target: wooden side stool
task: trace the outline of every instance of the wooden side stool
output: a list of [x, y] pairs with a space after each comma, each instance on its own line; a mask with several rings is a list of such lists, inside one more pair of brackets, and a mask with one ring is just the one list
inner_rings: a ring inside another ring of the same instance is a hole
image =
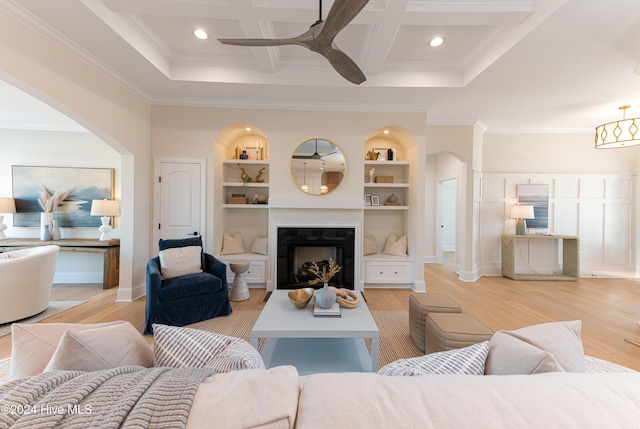
[[462, 348], [478, 343], [489, 340], [493, 335], [493, 331], [472, 315], [464, 313], [431, 313], [427, 315], [425, 335], [425, 349], [426, 353], [430, 353]]
[[240, 260], [236, 261], [231, 261], [229, 264], [231, 271], [235, 273], [235, 275], [229, 298], [232, 301], [241, 301], [249, 299], [250, 295], [247, 283], [245, 277], [245, 272], [247, 272], [250, 267], [250, 261], [246, 260]]
[[426, 318], [429, 313], [462, 313], [462, 308], [454, 300], [444, 294], [436, 293], [413, 293], [409, 298], [409, 328], [411, 337], [418, 348], [423, 352], [425, 351], [425, 328]]

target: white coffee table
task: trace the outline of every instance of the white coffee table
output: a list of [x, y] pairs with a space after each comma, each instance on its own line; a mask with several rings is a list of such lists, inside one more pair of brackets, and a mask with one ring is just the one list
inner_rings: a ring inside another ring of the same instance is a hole
[[[260, 351], [260, 339], [266, 339], [261, 352], [267, 368], [281, 365], [294, 365], [300, 374], [327, 372], [376, 372], [379, 368], [379, 330], [365, 302], [361, 299], [358, 308], [341, 308], [341, 317], [314, 317], [313, 312], [314, 299], [303, 309], [298, 309], [289, 301], [286, 290], [275, 290], [271, 295], [251, 331], [251, 344]], [[367, 348], [365, 338], [370, 338], [370, 354]]]

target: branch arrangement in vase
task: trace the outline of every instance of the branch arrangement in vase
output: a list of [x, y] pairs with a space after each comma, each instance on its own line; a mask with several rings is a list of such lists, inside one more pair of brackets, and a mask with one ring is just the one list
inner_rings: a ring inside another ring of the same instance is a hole
[[337, 264], [330, 257], [328, 266], [324, 266], [321, 271], [316, 262], [312, 262], [308, 269], [310, 272], [316, 276], [316, 279], [310, 280], [309, 283], [311, 285], [321, 283], [328, 283], [334, 276], [340, 272], [342, 268]]
[[54, 212], [57, 207], [70, 195], [71, 191], [70, 189], [65, 190], [61, 191], [56, 191], [52, 196], [44, 185], [41, 185], [39, 193], [38, 203], [44, 212], [50, 213]]

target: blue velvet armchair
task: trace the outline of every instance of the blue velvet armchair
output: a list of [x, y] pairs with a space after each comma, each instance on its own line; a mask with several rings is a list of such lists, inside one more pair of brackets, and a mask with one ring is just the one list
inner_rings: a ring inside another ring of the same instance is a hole
[[159, 323], [174, 326], [182, 326], [216, 317], [230, 314], [232, 310], [229, 298], [225, 264], [219, 261], [211, 255], [203, 253], [203, 272], [165, 279], [161, 278], [160, 258], [156, 256], [148, 261], [146, 273], [146, 321], [144, 333], [153, 333], [152, 323]]

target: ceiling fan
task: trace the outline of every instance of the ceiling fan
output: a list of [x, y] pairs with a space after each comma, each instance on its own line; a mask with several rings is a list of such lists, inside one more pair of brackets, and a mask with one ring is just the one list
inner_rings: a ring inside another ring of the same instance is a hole
[[369, 0], [335, 0], [325, 21], [322, 20], [322, 0], [319, 0], [319, 19], [303, 34], [293, 38], [273, 39], [218, 39], [222, 44], [245, 46], [260, 46], [297, 45], [303, 46], [325, 57], [338, 73], [351, 82], [358, 85], [365, 81], [366, 77], [353, 60], [335, 46], [333, 42], [338, 33], [350, 23], [366, 5]]
[[291, 157], [294, 159], [298, 159], [317, 160], [322, 160], [322, 157], [336, 153], [336, 151], [320, 155], [318, 151], [318, 139], [315, 139], [315, 151], [313, 154], [309, 155], [303, 155], [295, 154]]

